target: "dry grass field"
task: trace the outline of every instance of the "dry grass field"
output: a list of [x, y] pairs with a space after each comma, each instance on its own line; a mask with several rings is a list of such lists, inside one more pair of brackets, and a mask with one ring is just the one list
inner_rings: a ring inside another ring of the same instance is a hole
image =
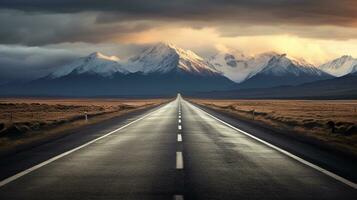
[[4, 123], [43, 122], [50, 122], [69, 119], [82, 116], [86, 113], [89, 115], [94, 115], [126, 110], [150, 105], [159, 103], [162, 100], [126, 100], [104, 99], [0, 99], [0, 123]]
[[[12, 148], [22, 144], [27, 144], [37, 140], [49, 138], [57, 135], [69, 130], [90, 124], [97, 123], [101, 121], [121, 115], [129, 112], [154, 106], [164, 103], [168, 99], [148, 99], [142, 100], [108, 99], [46, 99], [24, 98], [4, 98], [0, 100], [0, 150]], [[88, 120], [84, 119], [86, 114]]]
[[336, 101], [322, 100], [216, 100], [190, 99], [195, 103], [228, 113], [242, 119], [255, 121], [253, 123], [258, 123], [288, 134], [293, 134], [307, 138], [311, 138], [316, 139], [321, 142], [341, 150], [347, 151], [357, 155], [357, 100]]

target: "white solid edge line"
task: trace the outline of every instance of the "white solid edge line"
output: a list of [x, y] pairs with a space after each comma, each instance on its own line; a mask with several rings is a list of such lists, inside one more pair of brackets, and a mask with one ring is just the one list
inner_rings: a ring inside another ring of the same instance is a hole
[[182, 126], [180, 125], [178, 125], [178, 130], [181, 130], [182, 128]]
[[231, 128], [236, 130], [260, 142], [284, 154], [308, 166], [325, 174], [355, 189], [357, 189], [357, 184], [342, 177], [334, 173], [320, 167], [293, 154], [274, 145], [254, 136], [244, 131], [239, 129], [228, 123], [221, 120], [205, 111], [198, 107], [192, 104], [190, 105], [192, 105], [196, 108], [202, 111], [211, 117], [220, 122], [230, 127]]
[[184, 199], [183, 195], [174, 195], [174, 200], [184, 200]]
[[25, 170], [7, 178], [0, 181], [0, 187], [1, 187], [17, 179], [46, 165], [63, 157], [72, 153], [89, 145], [112, 134], [116, 132], [129, 126], [130, 125], [139, 121], [154, 113], [163, 108], [162, 106], [161, 108], [160, 108], [149, 113], [129, 123], [124, 125], [119, 128], [112, 131], [102, 136], [90, 141], [71, 150], [65, 152], [49, 159], [38, 164]]
[[182, 152], [176, 152], [176, 169], [183, 169], [183, 159]]
[[180, 134], [177, 135], [177, 140], [178, 142], [182, 142], [182, 135]]

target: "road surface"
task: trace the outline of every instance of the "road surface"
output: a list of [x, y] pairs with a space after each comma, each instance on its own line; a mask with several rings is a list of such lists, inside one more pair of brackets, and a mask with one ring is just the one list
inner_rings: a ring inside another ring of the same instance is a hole
[[177, 99], [137, 119], [84, 143], [28, 168], [3, 179], [0, 183], [0, 199], [110, 199], [136, 199], [140, 200], [151, 199], [160, 200], [165, 199], [357, 199], [357, 188], [355, 184], [284, 151], [249, 135], [221, 121], [178, 96]]

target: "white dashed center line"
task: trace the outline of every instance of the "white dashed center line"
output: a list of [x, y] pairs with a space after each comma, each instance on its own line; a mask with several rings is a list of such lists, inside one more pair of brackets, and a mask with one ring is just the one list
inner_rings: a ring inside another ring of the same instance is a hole
[[[183, 156], [181, 151], [177, 151], [176, 154], [176, 169], [178, 169], [180, 170], [184, 168], [183, 163]], [[182, 130], [182, 126], [181, 123], [182, 123], [181, 116], [181, 106], [179, 103], [178, 108], [178, 130]], [[172, 199], [177, 200], [184, 200], [184, 196], [182, 195], [177, 194], [173, 196], [174, 198]], [[178, 143], [182, 142], [182, 136], [183, 135], [179, 134], [177, 136], [177, 141]]]
[[183, 195], [174, 195], [174, 200], [184, 200], [184, 199]]
[[177, 140], [178, 142], [182, 142], [182, 135], [180, 134], [177, 135]]
[[182, 152], [176, 152], [176, 169], [183, 169], [184, 168], [183, 163], [183, 159]]

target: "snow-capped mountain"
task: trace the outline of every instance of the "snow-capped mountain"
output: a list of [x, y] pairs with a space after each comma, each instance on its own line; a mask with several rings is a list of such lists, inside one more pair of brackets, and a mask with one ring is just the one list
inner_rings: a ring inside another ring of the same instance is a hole
[[343, 76], [347, 74], [357, 72], [357, 59], [346, 55], [339, 58], [335, 59], [320, 66], [319, 68], [324, 71], [332, 75], [340, 77], [341, 76]]
[[240, 87], [247, 88], [263, 88], [279, 86], [284, 85], [296, 85], [308, 82], [333, 78], [333, 76], [317, 68], [303, 60], [299, 60], [288, 58], [285, 53], [278, 55], [274, 55], [262, 69], [253, 75], [248, 77], [245, 81], [240, 84]]
[[25, 85], [4, 88], [0, 91], [4, 94], [39, 95], [82, 96], [118, 96], [147, 95], [151, 96], [164, 95], [174, 95], [178, 92], [192, 92], [231, 89], [236, 84], [224, 76], [216, 70], [200, 57], [191, 51], [181, 49], [172, 45], [160, 43], [146, 49], [138, 55], [128, 60], [119, 62], [119, 58], [106, 56], [100, 53], [94, 53], [86, 57], [77, 60], [67, 65], [60, 67], [54, 72], [45, 77], [30, 82]]
[[312, 75], [320, 76], [326, 74], [321, 70], [320, 70], [312, 65], [303, 60], [293, 60], [286, 57], [286, 54], [280, 54], [282, 55], [277, 55], [272, 57], [267, 64], [259, 73], [262, 74], [281, 76], [287, 74], [287, 73], [295, 75], [295, 76]]
[[100, 75], [106, 77], [113, 75], [115, 73], [121, 73], [125, 74], [130, 73], [126, 69], [122, 67], [119, 62], [118, 64], [119, 58], [115, 56], [107, 56], [103, 54], [98, 52], [94, 52], [88, 56], [79, 59], [69, 64], [60, 67], [55, 71], [48, 76], [52, 78], [57, 78], [61, 77], [66, 76], [72, 73], [79, 74], [93, 74]]
[[231, 52], [221, 52], [209, 58], [208, 62], [216, 68], [219, 71], [227, 77], [233, 81], [238, 83], [243, 81], [253, 76], [263, 68], [267, 65], [268, 61], [274, 56], [279, 54], [272, 52], [263, 53], [253, 57], [247, 56], [240, 52], [235, 50]]
[[[347, 73], [357, 72], [356, 58], [345, 56], [317, 68], [302, 59], [289, 58], [284, 54], [272, 52], [265, 53], [254, 56], [246, 56], [238, 51], [222, 52], [205, 60], [194, 52], [180, 48], [170, 44], [160, 43], [145, 49], [139, 54], [124, 61], [114, 56], [107, 56], [96, 52], [61, 67], [47, 76], [21, 85], [1, 87], [0, 93], [4, 95], [52, 95], [75, 96], [101, 96], [160, 95], [173, 95], [179, 92], [189, 92], [187, 93], [236, 89], [259, 88], [268, 88], [277, 86], [288, 85], [292, 86], [315, 81], [333, 78], [332, 74], [343, 75]], [[320, 69], [330, 70], [328, 73]]]
[[185, 50], [177, 47], [171, 44], [159, 43], [155, 45], [148, 48], [143, 51], [138, 55], [130, 58], [126, 65], [126, 69], [132, 72], [143, 72], [144, 74], [155, 73], [159, 73], [163, 74], [171, 72], [183, 72], [195, 74], [200, 75], [214, 75], [220, 73], [216, 70], [208, 63], [202, 58], [193, 52], [189, 50]]

